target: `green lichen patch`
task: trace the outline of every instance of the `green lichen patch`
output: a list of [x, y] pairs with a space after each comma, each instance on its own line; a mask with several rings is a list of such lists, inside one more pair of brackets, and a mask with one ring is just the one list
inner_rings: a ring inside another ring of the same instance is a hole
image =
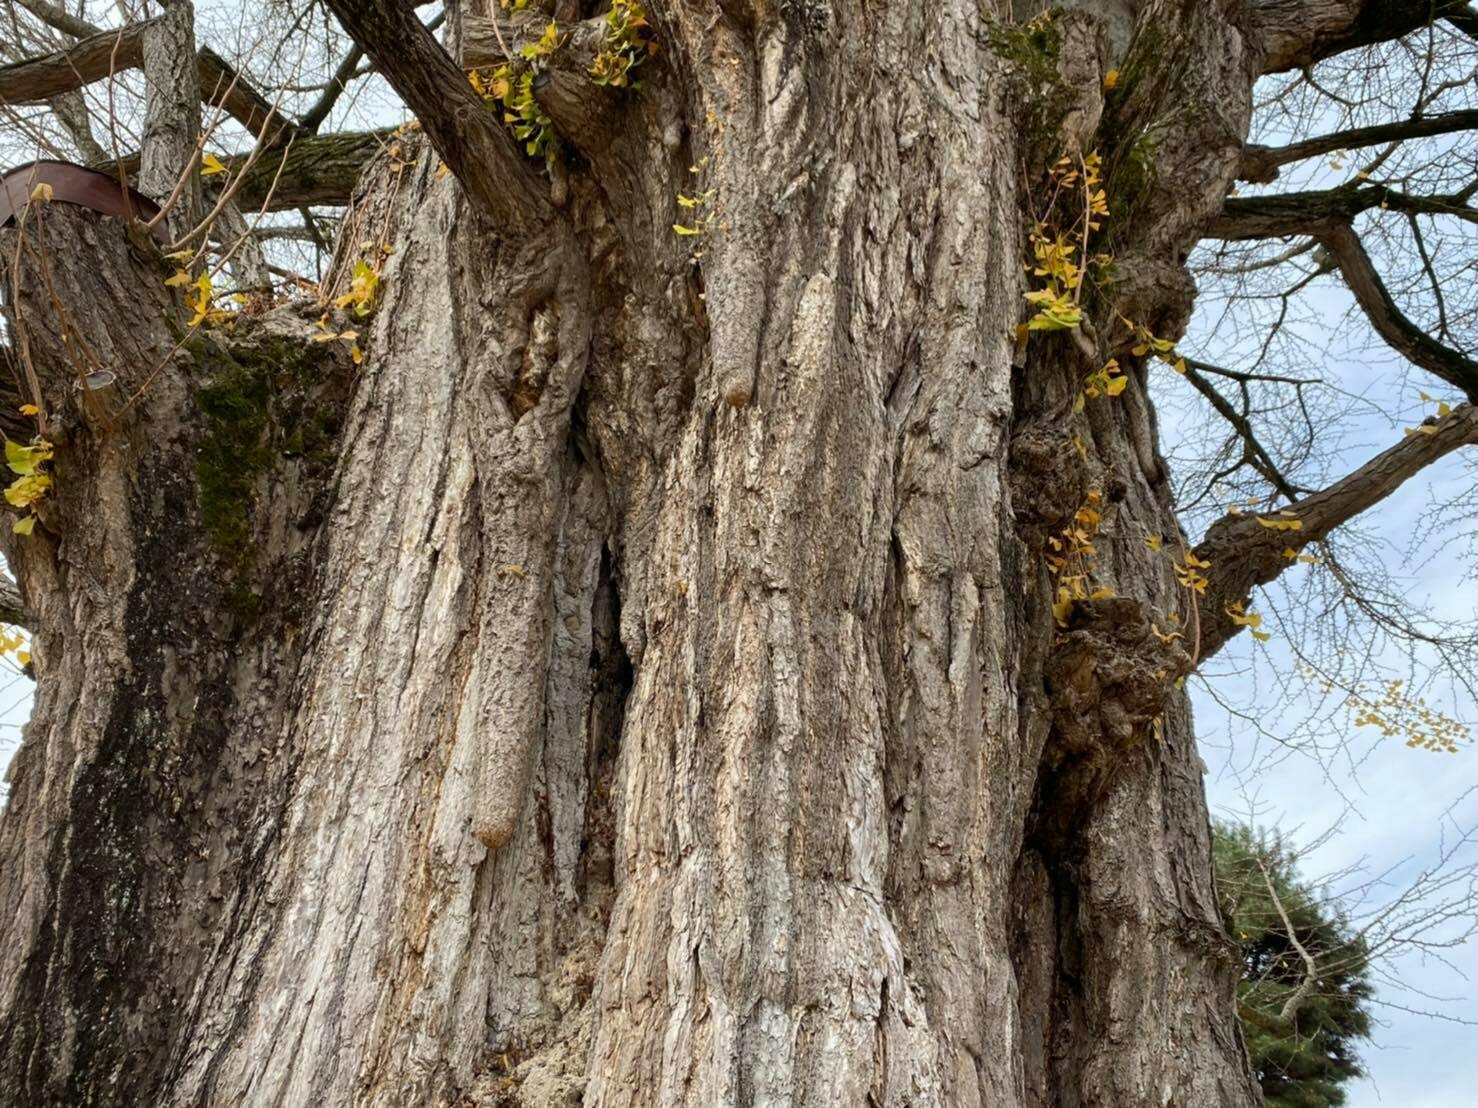
[[288, 459], [304, 458], [312, 469], [321, 469], [331, 464], [333, 443], [340, 424], [340, 408], [320, 386], [327, 356], [320, 346], [301, 346], [275, 336], [255, 344], [226, 348], [206, 339], [187, 345], [204, 381], [195, 397], [207, 424], [197, 449], [195, 473], [201, 522], [230, 576], [228, 590], [231, 606], [247, 617], [255, 613], [258, 553], [254, 522], [264, 476]]
[[1051, 13], [1046, 12], [1025, 24], [990, 23], [988, 29], [992, 50], [1007, 62], [1035, 88], [1056, 82], [1058, 75], [1058, 64], [1062, 38]]

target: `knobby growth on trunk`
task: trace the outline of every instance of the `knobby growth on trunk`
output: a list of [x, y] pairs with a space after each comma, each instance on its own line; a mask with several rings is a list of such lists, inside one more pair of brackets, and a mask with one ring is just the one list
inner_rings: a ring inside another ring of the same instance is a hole
[[[392, 134], [313, 134], [329, 110], [293, 123], [203, 54], [150, 47], [189, 31], [188, 3], [102, 50], [85, 23], [62, 53], [0, 68], [7, 103], [40, 102], [126, 63], [165, 73], [137, 163], [179, 241], [209, 214], [352, 199], [322, 298], [250, 305], [232, 317], [147, 235], [80, 207], [36, 200], [1, 234], [16, 385], [5, 401], [8, 437], [53, 444], [32, 532], [5, 540], [33, 640], [38, 696], [0, 827], [0, 1083], [15, 1104], [710, 1105], [1255, 1105], [1233, 1004], [1239, 959], [1217, 912], [1201, 775], [1181, 679], [1242, 628], [1248, 590], [1431, 461], [1478, 437], [1467, 406], [1276, 517], [1230, 516], [1192, 550], [1179, 536], [1145, 371], [1183, 332], [1194, 297], [1184, 260], [1198, 238], [1276, 235], [1279, 219], [1302, 219], [1358, 286], [1363, 254], [1340, 209], [1266, 211], [1225, 199], [1238, 174], [1276, 172], [1277, 152], [1245, 147], [1255, 80], [1449, 15], [1443, 4], [1308, 0], [1124, 0], [1019, 12], [1002, 3], [650, 2], [644, 30], [615, 38], [607, 4], [450, 5], [443, 42], [402, 2], [328, 2], [356, 48], [392, 85], [419, 122]], [[1112, 254], [1112, 277], [1060, 287], [1059, 322], [1035, 327], [1043, 214], [1095, 167], [1104, 194], [1090, 250]], [[247, 118], [258, 149], [224, 167], [231, 193], [199, 174], [199, 100]], [[1361, 295], [1416, 363], [1473, 393], [1472, 362], [1410, 328], [1375, 277]], [[629, 81], [595, 80], [639, 58]]]

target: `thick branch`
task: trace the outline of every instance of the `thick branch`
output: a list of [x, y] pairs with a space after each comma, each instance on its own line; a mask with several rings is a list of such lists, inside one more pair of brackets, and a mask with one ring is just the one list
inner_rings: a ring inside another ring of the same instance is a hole
[[[285, 147], [263, 151], [249, 168], [236, 198], [243, 209], [254, 211], [266, 204], [266, 210], [273, 211], [320, 205], [340, 206], [349, 203], [361, 172], [387, 145], [394, 131], [389, 129], [375, 132], [346, 132], [297, 139]], [[248, 154], [223, 160], [233, 174], [248, 162]]]
[[191, 63], [195, 52], [194, 11], [191, 0], [170, 0], [162, 17], [152, 23], [143, 38], [142, 65], [145, 81], [145, 114], [141, 149], [140, 192], [160, 200], [171, 235], [177, 239], [196, 226], [203, 212], [201, 182], [191, 163], [200, 148], [201, 124], [199, 108], [201, 84], [196, 66]]
[[549, 218], [553, 212], [544, 183], [529, 165], [497, 119], [471, 87], [465, 75], [403, 0], [327, 0], [328, 6], [417, 117], [433, 146], [473, 200], [500, 224], [514, 228]]
[[1316, 234], [1337, 263], [1347, 284], [1372, 326], [1391, 347], [1410, 361], [1463, 391], [1473, 402], [1478, 402], [1478, 362], [1432, 338], [1403, 314], [1386, 288], [1354, 230], [1347, 223], [1333, 222]]
[[44, 56], [10, 64], [0, 67], [0, 102], [12, 105], [36, 104], [142, 64], [143, 38], [157, 19], [124, 26], [116, 31], [97, 32], [65, 49]]
[[1470, 206], [1471, 190], [1441, 196], [1425, 197], [1406, 194], [1382, 185], [1365, 185], [1246, 198], [1230, 198], [1225, 202], [1222, 213], [1207, 231], [1207, 237], [1232, 241], [1259, 238], [1274, 238], [1300, 234], [1317, 235], [1321, 227], [1331, 221], [1349, 221], [1362, 212], [1378, 208], [1401, 212], [1448, 216], [1478, 223], [1478, 210]]
[[[18, 106], [45, 102], [56, 96], [142, 65], [145, 38], [160, 21], [156, 19], [127, 25], [115, 31], [98, 31], [62, 51], [0, 67], [0, 103]], [[273, 107], [236, 74], [230, 64], [209, 49], [201, 49], [196, 57], [201, 96], [207, 103], [218, 104], [254, 134], [260, 133]]]
[[1308, 139], [1282, 147], [1250, 145], [1243, 152], [1239, 173], [1241, 180], [1257, 183], [1269, 183], [1278, 176], [1279, 166], [1340, 150], [1361, 148], [1384, 143], [1451, 133], [1478, 128], [1478, 110], [1464, 110], [1346, 130]]
[[1253, 37], [1263, 56], [1261, 71], [1266, 74], [1305, 67], [1333, 55], [1380, 42], [1394, 40], [1439, 18], [1463, 19], [1467, 13], [1467, 0], [1263, 0], [1252, 7]]
[[1478, 403], [1478, 362], [1432, 338], [1403, 314], [1384, 285], [1350, 222], [1357, 213], [1376, 207], [1413, 214], [1446, 215], [1478, 223], [1478, 210], [1467, 205], [1473, 189], [1443, 197], [1413, 197], [1379, 185], [1227, 201], [1222, 214], [1207, 234], [1229, 240], [1278, 237], [1297, 234], [1313, 236], [1328, 251], [1373, 328], [1396, 351], [1415, 364], [1462, 390], [1470, 399]]
[[[340, 206], [349, 203], [361, 172], [389, 144], [395, 129], [369, 132], [346, 132], [295, 138], [289, 145], [262, 151], [246, 171], [247, 176], [235, 198], [244, 210], [256, 211], [265, 203], [267, 212], [311, 206]], [[221, 159], [233, 177], [248, 165], [249, 153]], [[123, 172], [131, 177], [139, 168], [139, 159], [136, 154], [123, 157], [121, 164]], [[112, 173], [119, 166], [110, 158], [91, 167]], [[215, 176], [211, 182], [223, 180]]]
[[[201, 48], [196, 55], [202, 101], [221, 107], [244, 126], [252, 135], [261, 135], [270, 118], [275, 117], [277, 135], [294, 130], [294, 124], [288, 120], [267, 100], [261, 95], [224, 59], [208, 48]], [[270, 142], [274, 140], [274, 133], [270, 130], [266, 136]]]
[[322, 125], [349, 84], [357, 75], [356, 71], [364, 53], [358, 45], [353, 45], [330, 77], [319, 99], [301, 118], [300, 125], [305, 131], [314, 132]]
[[68, 12], [62, 6], [42, 0], [17, 0], [20, 6], [29, 11], [54, 29], [81, 39], [98, 32], [98, 29], [84, 20]]
[[[1252, 588], [1273, 581], [1291, 562], [1284, 550], [1296, 551], [1329, 535], [1334, 529], [1385, 499], [1406, 481], [1432, 463], [1463, 446], [1478, 443], [1478, 409], [1465, 403], [1433, 424], [1425, 425], [1331, 486], [1291, 505], [1288, 515], [1229, 514], [1214, 524], [1194, 553], [1212, 566], [1204, 571], [1209, 581], [1202, 603], [1201, 659], [1209, 657], [1241, 629], [1227, 614], [1228, 605], [1245, 601]], [[1297, 530], [1277, 527], [1297, 520]]]
[[30, 625], [30, 614], [23, 601], [15, 582], [0, 576], [0, 622], [29, 629]]

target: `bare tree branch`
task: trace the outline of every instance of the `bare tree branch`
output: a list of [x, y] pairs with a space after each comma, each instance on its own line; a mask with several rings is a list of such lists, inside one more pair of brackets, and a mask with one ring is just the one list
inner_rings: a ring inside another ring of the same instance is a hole
[[115, 31], [96, 31], [70, 47], [44, 56], [10, 64], [0, 67], [0, 101], [13, 106], [41, 103], [53, 97], [106, 78], [116, 71], [135, 68], [142, 64], [143, 42], [146, 32], [157, 20], [150, 20], [125, 26]]
[[1380, 502], [1422, 469], [1463, 446], [1478, 443], [1478, 409], [1466, 403], [1432, 424], [1427, 424], [1327, 488], [1291, 505], [1286, 515], [1229, 514], [1213, 524], [1194, 553], [1212, 565], [1204, 572], [1209, 582], [1202, 602], [1201, 659], [1208, 658], [1241, 629], [1226, 612], [1228, 604], [1245, 601], [1252, 587], [1273, 581], [1291, 562], [1285, 551], [1296, 551], [1327, 536], [1331, 531]]
[[514, 228], [549, 219], [554, 211], [545, 186], [495, 116], [473, 90], [462, 71], [403, 0], [326, 0], [327, 5], [420, 121], [434, 148], [478, 205], [504, 226]]
[[78, 17], [71, 14], [59, 5], [42, 0], [16, 0], [19, 5], [53, 28], [74, 37], [81, 38], [98, 33], [98, 28]]
[[1360, 148], [1383, 143], [1451, 133], [1478, 128], [1478, 110], [1462, 110], [1336, 132], [1279, 147], [1249, 145], [1243, 153], [1239, 176], [1242, 180], [1257, 183], [1267, 183], [1277, 179], [1279, 166], [1339, 150]]
[[1375, 43], [1397, 39], [1437, 19], [1464, 19], [1469, 15], [1466, 0], [1262, 0], [1251, 9], [1253, 38], [1262, 53], [1261, 72], [1271, 74], [1308, 66], [1327, 57]]
[[356, 43], [348, 51], [326, 84], [323, 93], [314, 104], [300, 119], [300, 126], [306, 131], [315, 133], [330, 113], [350, 82], [358, 76], [357, 68], [364, 55], [362, 50]]
[[22, 599], [17, 586], [13, 580], [0, 576], [0, 621], [16, 626], [29, 629], [31, 616]]
[[1317, 236], [1335, 260], [1347, 284], [1372, 326], [1391, 347], [1410, 361], [1463, 391], [1472, 401], [1478, 401], [1478, 362], [1432, 338], [1402, 313], [1382, 281], [1358, 236], [1348, 223], [1332, 221]]
[[[144, 41], [160, 21], [156, 19], [130, 24], [116, 30], [95, 30], [76, 44], [54, 53], [0, 67], [0, 103], [17, 106], [47, 102], [52, 98], [143, 64]], [[252, 89], [225, 60], [209, 49], [201, 49], [196, 57], [201, 96], [206, 102], [217, 103], [254, 133], [259, 132], [271, 113], [272, 105]], [[291, 123], [284, 119], [281, 126], [291, 128]]]
[[1203, 371], [1226, 373], [1216, 368], [1191, 360], [1186, 367], [1185, 377], [1208, 401], [1212, 406], [1233, 428], [1244, 444], [1244, 462], [1253, 468], [1287, 499], [1294, 500], [1301, 494], [1311, 491], [1293, 484], [1285, 477], [1258, 438], [1250, 420], [1245, 412], [1240, 412], [1203, 376]]
[[1415, 196], [1381, 185], [1345, 186], [1332, 189], [1243, 198], [1228, 198], [1222, 212], [1207, 231], [1207, 237], [1233, 241], [1257, 238], [1274, 238], [1301, 234], [1318, 235], [1320, 227], [1331, 221], [1349, 221], [1362, 212], [1377, 209], [1433, 215], [1443, 215], [1478, 223], [1478, 210], [1470, 205], [1475, 186], [1470, 186], [1459, 192], [1437, 196]]
[[[247, 153], [220, 159], [229, 172], [227, 178], [234, 181], [236, 174], [245, 174], [236, 198], [245, 208], [278, 211], [313, 205], [338, 206], [349, 202], [361, 172], [390, 142], [395, 129], [364, 132], [340, 132], [295, 139], [291, 146], [260, 150], [254, 162]], [[139, 168], [138, 154], [130, 154], [121, 159], [122, 171], [131, 177]], [[110, 158], [92, 168], [111, 171], [118, 167]]]

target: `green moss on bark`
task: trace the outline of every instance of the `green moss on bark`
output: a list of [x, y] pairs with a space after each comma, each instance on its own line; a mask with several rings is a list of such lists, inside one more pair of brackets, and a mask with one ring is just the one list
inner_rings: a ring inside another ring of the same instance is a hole
[[249, 618], [256, 610], [255, 580], [258, 554], [254, 513], [264, 478], [287, 457], [306, 456], [311, 463], [328, 463], [339, 420], [337, 408], [323, 406], [316, 393], [322, 360], [316, 348], [274, 338], [255, 346], [241, 346], [228, 350], [206, 339], [187, 346], [206, 379], [196, 397], [208, 425], [197, 451], [196, 478], [201, 521], [230, 575], [229, 598], [237, 612]]

